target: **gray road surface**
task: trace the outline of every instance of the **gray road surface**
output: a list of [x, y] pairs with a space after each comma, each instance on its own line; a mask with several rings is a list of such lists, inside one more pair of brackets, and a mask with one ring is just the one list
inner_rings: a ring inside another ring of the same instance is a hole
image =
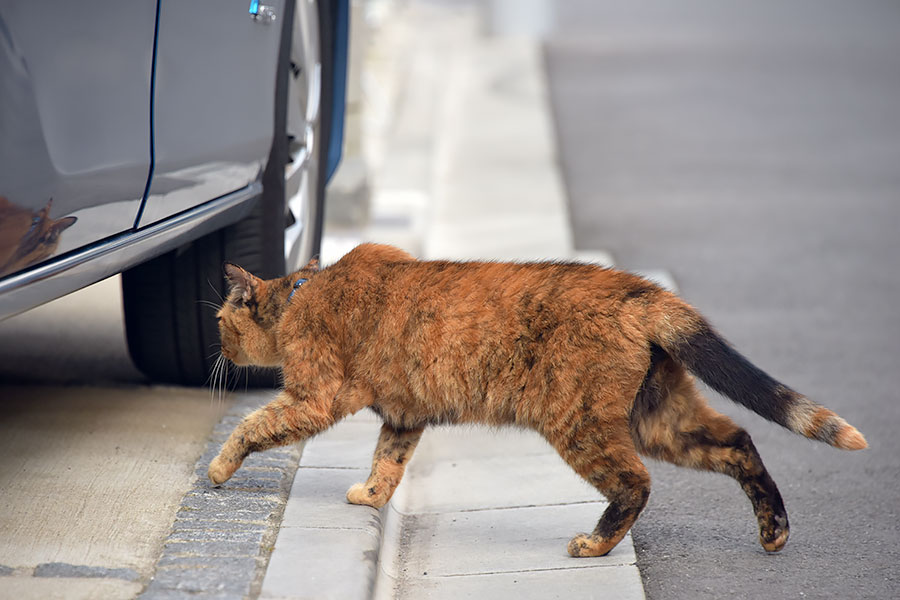
[[748, 356], [771, 374], [839, 412], [868, 436], [870, 450], [851, 454], [806, 441], [718, 398], [713, 403], [748, 428], [784, 497], [792, 525], [792, 537], [783, 553], [767, 556], [758, 545], [750, 506], [731, 479], [652, 463], [654, 485], [649, 504], [633, 532], [649, 600], [688, 598], [895, 598], [900, 596], [900, 451], [898, 389], [900, 262], [900, 4], [887, 2], [689, 0], [624, 3], [589, 0], [559, 1], [557, 31], [547, 42], [547, 65], [577, 248], [607, 248], [625, 268], [669, 268], [685, 297], [702, 310]]

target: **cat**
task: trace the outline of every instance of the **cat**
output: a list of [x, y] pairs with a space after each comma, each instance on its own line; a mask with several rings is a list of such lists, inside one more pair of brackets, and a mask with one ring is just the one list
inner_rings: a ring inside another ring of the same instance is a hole
[[13, 204], [7, 198], [0, 196], [0, 276], [10, 274], [43, 260], [54, 254], [59, 244], [60, 234], [76, 222], [78, 218], [69, 216], [54, 220], [48, 217], [53, 203], [51, 198], [41, 210], [36, 212]]
[[216, 486], [228, 480], [250, 453], [309, 438], [365, 407], [373, 409], [383, 420], [369, 479], [348, 489], [347, 501], [379, 508], [389, 501], [425, 427], [446, 422], [520, 426], [538, 431], [572, 468], [610, 501], [593, 531], [575, 536], [566, 548], [573, 557], [606, 555], [625, 535], [647, 503], [651, 482], [639, 454], [685, 466], [727, 474], [737, 480], [751, 501], [759, 526], [759, 541], [767, 552], [779, 551], [788, 540], [789, 524], [782, 499], [747, 432], [706, 404], [688, 370], [722, 394], [796, 433], [851, 451], [868, 447], [863, 435], [836, 414], [772, 379], [727, 344], [698, 312], [675, 295], [636, 275], [586, 264], [419, 261], [400, 249], [367, 243], [354, 249], [332, 266], [320, 270], [315, 260], [291, 276], [263, 281], [233, 264], [224, 265], [231, 291], [218, 314], [223, 355], [236, 365], [281, 366], [285, 387], [273, 401], [244, 418], [210, 464], [207, 475]]

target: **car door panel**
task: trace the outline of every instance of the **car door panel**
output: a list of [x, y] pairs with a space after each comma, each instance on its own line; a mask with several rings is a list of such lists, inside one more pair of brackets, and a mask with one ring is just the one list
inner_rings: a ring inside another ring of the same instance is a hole
[[0, 213], [0, 277], [49, 258], [131, 229], [139, 209], [150, 172], [150, 80], [155, 30], [156, 0], [135, 0], [125, 3], [108, 0], [37, 2], [5, 0], [0, 4]]
[[154, 103], [154, 132], [155, 164], [148, 197], [138, 225], [143, 227], [206, 201], [244, 187], [257, 179], [265, 165], [272, 140], [275, 80], [280, 28], [278, 18], [283, 8], [283, 1], [267, 2], [277, 19], [271, 22], [253, 18], [248, 11], [249, 0], [195, 0], [188, 3], [161, 3]]

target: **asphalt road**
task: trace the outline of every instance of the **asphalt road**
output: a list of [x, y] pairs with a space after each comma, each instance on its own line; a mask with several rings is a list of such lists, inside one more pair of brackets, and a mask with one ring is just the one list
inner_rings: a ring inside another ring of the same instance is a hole
[[667, 268], [673, 273], [684, 297], [702, 310], [737, 347], [772, 375], [837, 411], [866, 434], [871, 449], [851, 454], [807, 441], [717, 397], [713, 404], [747, 427], [784, 496], [792, 526], [791, 539], [782, 554], [766, 555], [757, 544], [751, 506], [731, 479], [651, 463], [654, 483], [649, 505], [632, 531], [649, 600], [711, 598], [900, 598], [900, 439], [899, 435], [900, 265], [900, 5], [893, 2], [687, 0], [628, 3], [593, 0], [559, 0], [556, 30], [546, 44], [546, 60], [576, 245], [580, 249], [607, 249], [625, 268]]

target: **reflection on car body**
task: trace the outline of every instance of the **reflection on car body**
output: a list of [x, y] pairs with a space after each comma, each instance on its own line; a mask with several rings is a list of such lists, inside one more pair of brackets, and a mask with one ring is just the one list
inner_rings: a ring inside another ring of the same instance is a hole
[[76, 217], [68, 216], [57, 219], [50, 218], [52, 199], [38, 212], [12, 204], [6, 197], [0, 196], [0, 276], [15, 272], [52, 256], [59, 245], [60, 235], [77, 221]]

